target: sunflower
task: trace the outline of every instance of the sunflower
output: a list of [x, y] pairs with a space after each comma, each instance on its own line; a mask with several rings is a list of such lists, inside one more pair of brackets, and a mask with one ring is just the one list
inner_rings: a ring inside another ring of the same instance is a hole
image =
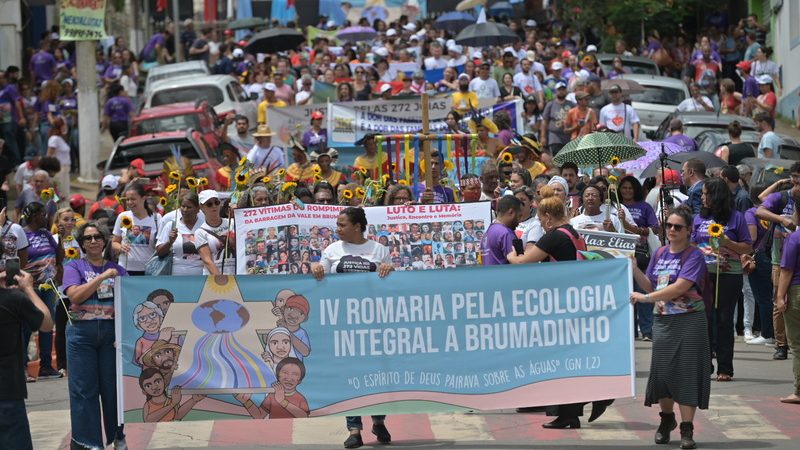
[[277, 171], [277, 176], [282, 177], [286, 174], [286, 173], [285, 169], [282, 168]]
[[120, 220], [120, 226], [125, 229], [129, 229], [132, 228], [133, 224], [133, 220], [128, 216], [122, 216]]
[[206, 177], [202, 177], [197, 180], [199, 186], [208, 186], [209, 182], [207, 178]]
[[159, 204], [163, 207], [167, 205], [167, 198], [162, 196], [162, 197], [159, 198]]
[[249, 179], [249, 175], [245, 173], [236, 173], [235, 180], [237, 185], [239, 186], [243, 186], [247, 185]]
[[402, 185], [403, 186], [408, 186], [408, 182], [404, 179], [400, 179], [399, 181], [398, 179], [398, 184]]
[[445, 160], [443, 164], [443, 168], [448, 171], [449, 171], [454, 169], [454, 164], [453, 162], [449, 160]]
[[610, 161], [610, 163], [612, 167], [616, 167], [621, 161], [619, 157], [617, 156], [613, 156]]
[[361, 174], [366, 176], [368, 174], [368, 170], [364, 167], [358, 167], [357, 169]]
[[313, 173], [316, 174], [321, 174], [321, 168], [318, 166], [314, 166], [312, 169]]
[[49, 290], [53, 290], [53, 289], [52, 285], [48, 282], [47, 282], [39, 285], [39, 289], [43, 291]]
[[198, 187], [199, 183], [197, 179], [194, 177], [187, 177], [186, 180], [185, 180], [188, 187], [193, 189]]
[[384, 174], [382, 177], [382, 181], [384, 185], [386, 185], [388, 184], [390, 180], [390, 176], [388, 174]]
[[364, 189], [360, 187], [356, 187], [355, 190], [355, 194], [357, 198], [364, 198], [366, 194], [366, 193]]
[[166, 194], [170, 194], [174, 192], [177, 188], [177, 185], [175, 184], [170, 184], [165, 188], [165, 192]]
[[174, 170], [169, 173], [169, 179], [177, 181], [179, 181], [181, 178], [180, 172]]
[[46, 203], [53, 199], [54, 193], [53, 189], [51, 188], [46, 188], [48, 189], [43, 189], [40, 193], [40, 197], [42, 201], [42, 202]]
[[508, 152], [504, 152], [502, 155], [502, 161], [505, 163], [511, 163], [513, 160], [513, 156], [512, 154]]
[[342, 197], [345, 199], [351, 199], [353, 196], [353, 192], [350, 190], [344, 190], [342, 193]]
[[618, 178], [616, 176], [612, 175], [611, 174], [608, 178], [608, 182], [611, 184], [615, 184], [618, 182]]
[[260, 180], [265, 184], [266, 184], [270, 183], [271, 179], [269, 176], [265, 176]]
[[317, 182], [322, 181], [323, 179], [323, 178], [319, 173], [315, 173], [314, 176], [314, 181]]
[[297, 186], [297, 183], [295, 182], [285, 182], [281, 187], [281, 191], [285, 192], [288, 190]]
[[115, 195], [115, 200], [119, 205], [123, 205], [123, 199], [122, 199], [117, 195]]
[[711, 223], [708, 227], [708, 233], [710, 237], [717, 238], [721, 237], [724, 231], [723, 226], [717, 223]]
[[781, 175], [784, 171], [784, 167], [780, 166], [774, 169], [774, 173], [777, 175]]
[[240, 166], [244, 166], [247, 162], [247, 158], [246, 156], [241, 158], [238, 164]]
[[65, 256], [69, 259], [75, 259], [79, 257], [79, 253], [76, 248], [72, 247], [68, 247], [70, 248], [65, 249]]

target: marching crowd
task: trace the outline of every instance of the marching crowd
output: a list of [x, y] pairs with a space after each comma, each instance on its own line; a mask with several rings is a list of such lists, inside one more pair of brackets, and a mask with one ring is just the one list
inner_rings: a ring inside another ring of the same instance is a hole
[[[115, 136], [124, 135], [136, 101], [139, 70], [174, 60], [175, 38], [181, 39], [187, 58], [206, 61], [215, 73], [239, 76], [246, 90], [259, 98], [258, 123], [253, 134], [246, 116], [229, 117], [220, 133], [223, 167], [215, 174], [216, 190], [182, 158], [170, 157], [158, 179], [144, 178], [144, 160], [134, 159], [120, 176], [104, 176], [96, 202], [69, 191], [69, 175], [78, 158], [74, 54], [55, 32], [44, 37], [24, 76], [15, 66], [0, 73], [0, 171], [5, 178], [15, 171], [16, 203], [0, 212], [0, 270], [22, 269], [5, 282], [1, 312], [4, 379], [8, 379], [0, 403], [15, 418], [0, 438], [0, 447], [31, 448], [24, 406], [26, 382], [66, 376], [68, 370], [73, 445], [82, 448], [125, 447], [124, 434], [116, 422], [113, 286], [116, 276], [235, 274], [234, 208], [283, 204], [336, 204], [346, 206], [337, 219], [335, 240], [317, 256], [302, 260], [317, 279], [346, 270], [341, 260], [356, 255], [371, 263], [357, 269], [386, 276], [397, 267], [387, 246], [363, 237], [368, 226], [363, 206], [490, 201], [496, 218], [476, 245], [483, 266], [591, 259], [579, 231], [595, 229], [641, 236], [634, 263], [636, 334], [654, 346], [645, 404], [661, 406], [655, 443], [669, 443], [671, 431], [679, 426], [673, 403], [679, 404], [681, 448], [695, 448], [692, 423], [696, 408], [707, 409], [712, 380], [729, 383], [734, 377], [734, 338], [741, 333], [748, 344], [774, 346], [776, 361], [800, 350], [800, 234], [794, 231], [800, 214], [800, 163], [792, 165], [789, 176], [769, 186], [749, 183], [752, 169], [740, 161], [753, 151], [739, 145], [736, 121], [729, 129], [732, 141], [717, 153], [730, 164], [715, 172], [696, 159], [687, 160], [680, 171], [668, 169], [643, 182], [608, 161], [591, 173], [571, 163], [554, 165], [553, 158], [567, 142], [596, 131], [618, 132], [639, 141], [640, 120], [618, 85], [603, 91], [600, 82], [627, 74], [621, 58], [634, 52], [655, 60], [666, 72], [685, 79], [692, 95], [676, 109], [754, 116], [764, 131], [758, 157], [779, 157], [780, 144], [773, 131], [780, 76], [755, 15], [736, 25], [707, 27], [691, 46], [687, 34], [664, 38], [653, 32], [640, 48], [629, 49], [622, 39], [612, 43], [618, 58], [609, 74], [597, 63], [597, 45], [581, 42], [573, 33], [529, 20], [508, 22], [521, 39], [507, 47], [464, 48], [428, 21], [373, 22], [379, 38], [372, 44], [337, 47], [327, 38], [317, 38], [309, 48], [272, 55], [252, 55], [227, 31], [219, 40], [215, 29], [196, 32], [189, 21], [178, 38], [169, 24], [153, 36], [138, 56], [119, 38], [97, 54], [98, 85], [103, 91], [105, 126]], [[273, 146], [266, 109], [311, 102], [316, 83], [333, 84], [338, 101], [389, 99], [429, 92], [450, 96], [449, 133], [478, 135], [453, 155], [457, 158], [471, 151], [482, 163], [462, 172], [447, 155], [432, 151], [429, 168], [420, 160], [418, 172], [430, 172], [431, 185], [413, 180], [399, 162], [380, 149], [383, 137], [369, 134], [356, 143], [362, 151], [351, 168], [339, 163], [339, 151], [328, 146], [323, 114], [311, 114], [308, 128], [290, 139], [289, 148]], [[474, 109], [483, 100], [524, 102], [524, 133], [516, 134], [506, 112], [483, 118]], [[548, 428], [579, 428], [583, 404], [550, 406]], [[346, 449], [363, 446], [361, 418], [348, 417]], [[696, 144], [674, 120], [668, 140], [695, 151]], [[373, 432], [381, 443], [392, 440], [382, 416], [373, 416]], [[800, 404], [800, 362], [794, 358], [795, 392], [780, 401]], [[411, 76], [390, 70], [393, 62], [419, 64]], [[599, 417], [612, 400], [593, 402], [591, 421]], [[38, 329], [38, 356], [22, 352]], [[38, 374], [26, 373], [28, 357], [40, 360]], [[429, 70], [443, 70], [443, 78], [433, 83], [425, 78]]]

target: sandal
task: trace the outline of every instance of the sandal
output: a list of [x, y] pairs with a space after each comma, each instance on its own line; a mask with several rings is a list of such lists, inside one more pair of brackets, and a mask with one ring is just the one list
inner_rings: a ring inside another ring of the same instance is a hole
[[728, 382], [732, 381], [732, 377], [730, 375], [726, 374], [718, 374], [716, 380], [716, 381], [721, 382]]

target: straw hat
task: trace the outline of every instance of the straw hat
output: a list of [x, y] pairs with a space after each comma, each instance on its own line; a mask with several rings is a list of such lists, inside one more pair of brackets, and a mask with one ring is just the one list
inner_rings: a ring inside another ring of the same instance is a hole
[[265, 124], [261, 124], [260, 126], [259, 124], [255, 133], [253, 133], [253, 137], [270, 137], [275, 135], [275, 133], [271, 131], [270, 127], [269, 126]]
[[178, 358], [181, 348], [179, 345], [175, 344], [162, 340], [156, 340], [151, 347], [142, 357], [142, 362], [145, 367], [155, 367], [156, 365], [153, 361], [155, 354], [162, 350], [167, 349], [172, 349], [174, 353], [175, 357], [175, 361], [177, 362]]

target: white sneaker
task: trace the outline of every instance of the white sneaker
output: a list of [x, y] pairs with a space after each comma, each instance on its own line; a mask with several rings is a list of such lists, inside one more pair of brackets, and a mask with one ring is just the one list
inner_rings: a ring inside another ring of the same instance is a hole
[[750, 340], [754, 338], [754, 336], [751, 329], [745, 329], [744, 332], [744, 340], [746, 341]]
[[749, 345], [762, 345], [766, 344], [768, 340], [761, 336], [760, 336], [744, 341]]
[[765, 340], [764, 345], [770, 347], [774, 347], [776, 342], [774, 338], [770, 338]]
[[126, 439], [116, 439], [113, 444], [113, 449], [116, 450], [127, 450], [128, 448], [127, 444], [125, 440]]

